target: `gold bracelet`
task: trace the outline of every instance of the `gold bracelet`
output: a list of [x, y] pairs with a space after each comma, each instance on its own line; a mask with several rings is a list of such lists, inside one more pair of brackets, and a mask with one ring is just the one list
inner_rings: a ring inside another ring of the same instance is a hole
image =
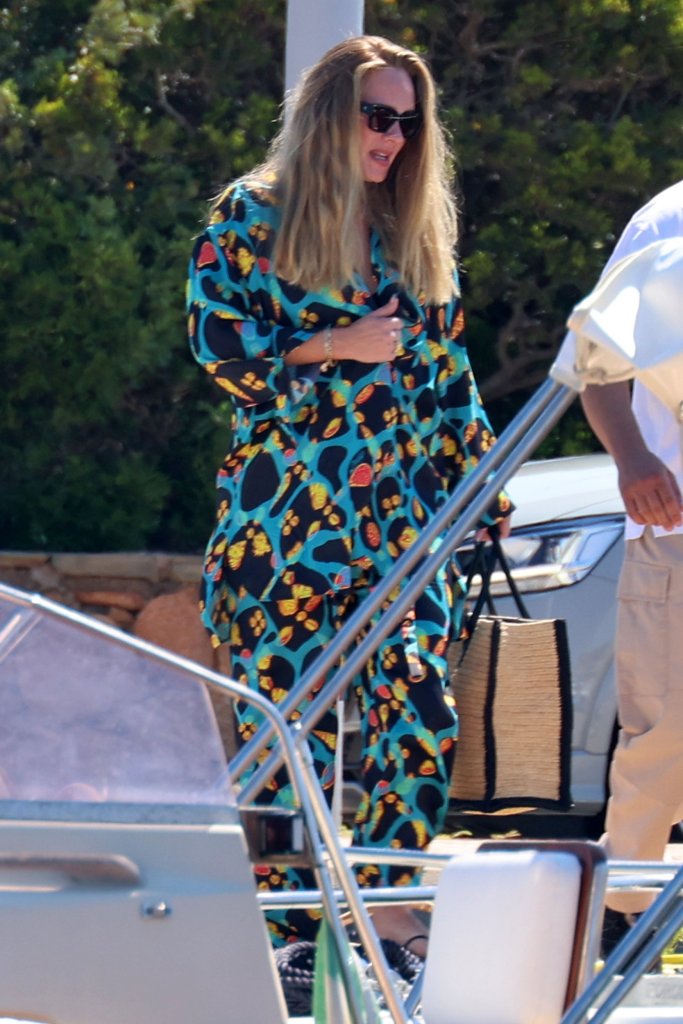
[[323, 346], [324, 356], [324, 360], [321, 365], [321, 369], [325, 371], [337, 364], [333, 357], [332, 328], [329, 324], [324, 331]]

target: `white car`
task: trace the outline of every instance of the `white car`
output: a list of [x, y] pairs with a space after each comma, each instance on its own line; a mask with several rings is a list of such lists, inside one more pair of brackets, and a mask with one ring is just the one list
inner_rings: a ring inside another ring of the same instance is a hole
[[[616, 589], [623, 553], [624, 508], [617, 484], [617, 472], [611, 457], [603, 453], [525, 463], [506, 486], [515, 504], [511, 535], [503, 544], [530, 615], [535, 618], [563, 618], [567, 625], [573, 688], [573, 728], [571, 774], [572, 814], [584, 817], [599, 815], [605, 807], [608, 765], [617, 733], [613, 653], [616, 613]], [[517, 614], [502, 573], [496, 573], [492, 581], [497, 613]]]

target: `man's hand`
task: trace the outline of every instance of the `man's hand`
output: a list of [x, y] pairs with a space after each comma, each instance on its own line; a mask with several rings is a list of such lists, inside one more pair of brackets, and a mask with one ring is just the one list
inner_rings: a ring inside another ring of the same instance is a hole
[[618, 466], [619, 472], [619, 487], [628, 514], [637, 524], [645, 526], [659, 526], [669, 531], [683, 522], [683, 502], [680, 490], [674, 476], [656, 455], [647, 450], [623, 460]]
[[582, 394], [581, 399], [588, 420], [595, 433], [613, 457], [618, 471], [619, 488], [628, 514], [637, 524], [644, 526], [659, 526], [669, 531], [683, 522], [681, 493], [673, 475], [645, 443], [631, 408], [629, 387], [626, 381], [607, 385], [589, 385]]

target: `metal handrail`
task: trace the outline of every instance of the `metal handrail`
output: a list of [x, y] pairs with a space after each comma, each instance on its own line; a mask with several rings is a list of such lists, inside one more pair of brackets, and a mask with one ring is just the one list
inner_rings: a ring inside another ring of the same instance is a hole
[[[286, 724], [277, 707], [259, 694], [188, 659], [157, 648], [134, 637], [122, 637], [119, 631], [35, 595], [16, 602], [75, 622], [93, 632], [100, 632], [191, 674], [210, 686], [226, 692], [233, 700], [243, 700], [258, 708], [270, 723], [289, 769], [293, 791], [300, 805], [311, 848], [313, 871], [320, 887], [295, 898], [294, 894], [265, 894], [257, 899], [262, 907], [291, 903], [321, 906], [340, 954], [346, 949], [347, 939], [338, 909], [347, 906], [375, 972], [376, 980], [394, 1024], [415, 1024], [420, 995], [419, 978], [404, 1001], [394, 985], [383, 949], [374, 929], [367, 908], [372, 905], [391, 902], [432, 903], [436, 890], [434, 885], [360, 891], [351, 870], [354, 863], [364, 861], [400, 862], [436, 869], [452, 859], [448, 854], [428, 854], [415, 851], [387, 850], [362, 847], [343, 849], [312, 763], [305, 732], [296, 724]], [[658, 898], [614, 951], [602, 971], [564, 1014], [561, 1024], [578, 1024], [588, 1019], [590, 1013], [593, 1024], [602, 1024], [625, 997], [651, 962], [683, 924], [683, 868], [661, 862], [610, 861], [609, 889], [623, 889], [636, 886], [662, 890]], [[340, 967], [345, 977], [352, 1012], [357, 1019], [362, 1019], [362, 1010], [354, 1002], [354, 988], [347, 959], [340, 955]], [[614, 978], [632, 956], [633, 960], [621, 979]], [[337, 878], [335, 884], [329, 861]]]
[[[660, 954], [668, 943], [683, 925], [683, 866], [681, 866], [663, 888], [659, 896], [648, 909], [641, 914], [637, 922], [617, 945], [606, 961], [603, 968], [561, 1018], [560, 1024], [583, 1024], [590, 1016], [591, 1024], [603, 1024], [614, 1010], [620, 1005], [656, 956]], [[638, 881], [637, 866], [631, 863], [630, 868], [634, 875], [634, 883]], [[627, 964], [622, 978], [613, 987], [614, 979]]]
[[365, 905], [358, 895], [358, 888], [350, 866], [345, 860], [321, 787], [313, 769], [307, 742], [303, 732], [285, 721], [278, 707], [261, 694], [189, 659], [130, 635], [122, 635], [120, 630], [35, 594], [28, 595], [0, 585], [2, 591], [25, 609], [29, 617], [39, 610], [51, 617], [69, 621], [92, 632], [98, 633], [186, 672], [210, 687], [227, 693], [232, 699], [242, 701], [256, 707], [268, 722], [286, 763], [294, 796], [300, 808], [308, 838], [313, 872], [319, 886], [317, 894], [339, 955], [338, 959], [354, 1019], [362, 1020], [363, 1012], [352, 974], [352, 967], [346, 955], [348, 941], [344, 927], [337, 912], [337, 900], [327, 858], [333, 862], [338, 881], [360, 936], [373, 960], [377, 982], [394, 1024], [414, 1024], [406, 1013], [402, 999], [392, 983], [389, 966]]

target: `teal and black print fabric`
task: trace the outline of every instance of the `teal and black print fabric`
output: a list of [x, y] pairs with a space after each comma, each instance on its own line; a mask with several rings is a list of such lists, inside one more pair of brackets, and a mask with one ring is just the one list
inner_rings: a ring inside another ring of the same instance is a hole
[[[260, 600], [295, 601], [348, 589], [354, 564], [384, 575], [463, 476], [475, 466], [494, 441], [472, 374], [464, 342], [464, 321], [459, 297], [444, 305], [428, 305], [404, 289], [384, 255], [379, 234], [371, 232], [372, 289], [358, 278], [340, 289], [310, 293], [277, 277], [272, 266], [273, 248], [281, 217], [272, 186], [241, 183], [229, 187], [215, 207], [210, 224], [197, 240], [191, 258], [188, 287], [189, 336], [194, 356], [231, 397], [234, 408], [232, 444], [217, 477], [218, 497], [216, 523], [206, 552], [202, 597], [203, 618], [217, 644], [229, 638], [228, 593], [251, 595]], [[328, 366], [286, 367], [284, 356], [327, 325], [342, 329], [398, 293], [404, 326], [398, 357], [392, 363], [372, 364], [347, 360]], [[507, 515], [510, 505], [503, 494], [491, 515]]]

